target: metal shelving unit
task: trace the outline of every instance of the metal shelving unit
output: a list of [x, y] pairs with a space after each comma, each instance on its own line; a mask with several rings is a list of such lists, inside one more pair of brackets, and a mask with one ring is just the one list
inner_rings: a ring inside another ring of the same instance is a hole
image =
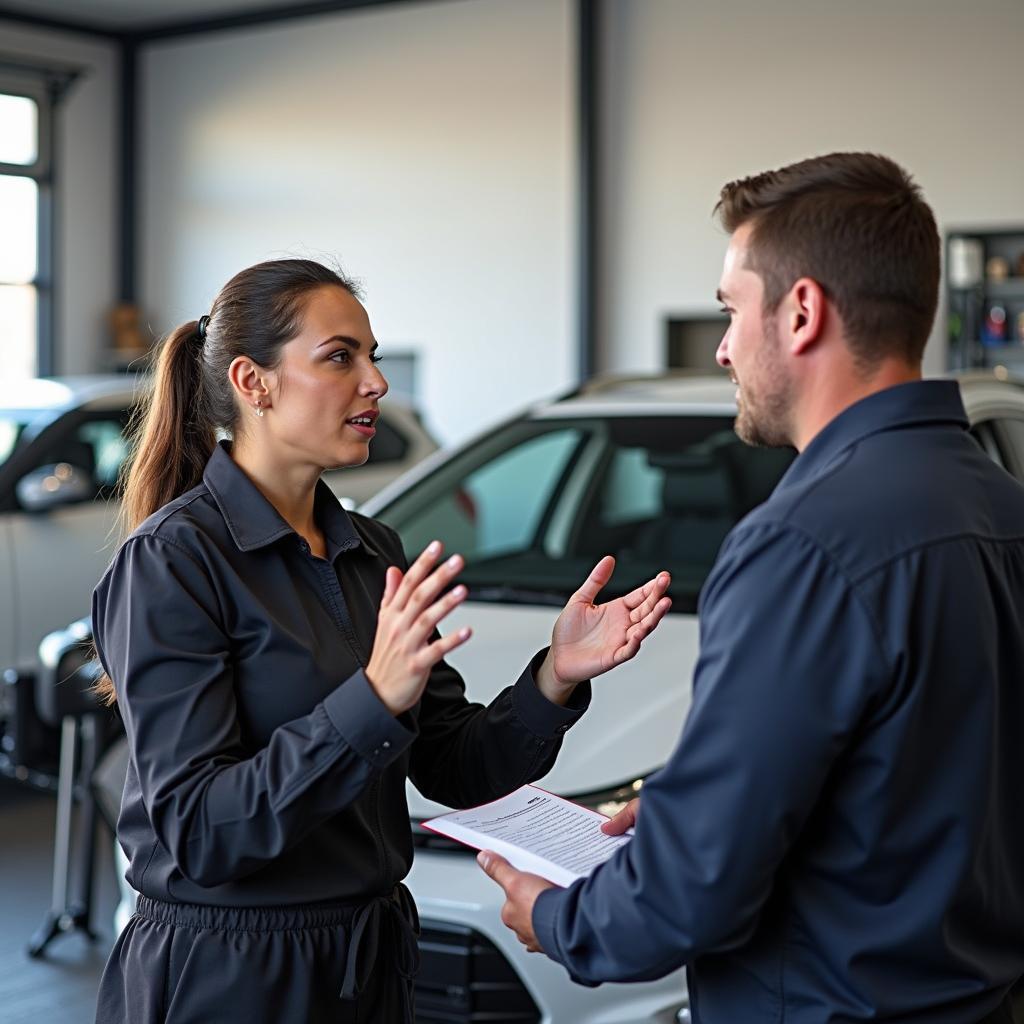
[[1009, 373], [1024, 375], [1024, 226], [1017, 228], [962, 230], [950, 231], [946, 237], [945, 280], [949, 337], [949, 368], [954, 369], [981, 368], [1002, 368]]

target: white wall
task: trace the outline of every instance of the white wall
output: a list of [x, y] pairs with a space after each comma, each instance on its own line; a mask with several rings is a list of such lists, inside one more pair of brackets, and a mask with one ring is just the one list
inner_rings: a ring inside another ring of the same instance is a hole
[[382, 352], [415, 349], [420, 355], [421, 398], [426, 419], [447, 442], [533, 398], [552, 393], [572, 381], [575, 348], [573, 294], [573, 46], [569, 0], [451, 0], [351, 12], [155, 44], [143, 50], [141, 81], [143, 176], [142, 304], [157, 334], [204, 312], [227, 277], [252, 262], [285, 254], [335, 258], [365, 285], [367, 305]]
[[117, 297], [117, 222], [118, 114], [117, 95], [118, 57], [116, 45], [81, 35], [33, 28], [0, 19], [0, 53], [75, 66], [83, 71], [57, 108], [59, 226], [55, 268], [57, 313], [56, 366], [59, 373], [89, 372], [101, 366], [108, 343], [107, 312]]
[[[1024, 5], [1018, 0], [744, 0], [682, 3], [677, 0], [607, 0], [607, 164], [602, 363], [606, 368], [652, 369], [664, 365], [664, 318], [672, 313], [711, 312], [727, 238], [710, 217], [721, 185], [733, 179], [833, 150], [876, 150], [891, 156], [914, 173], [935, 211], [941, 227], [1024, 223], [1024, 95], [1014, 82], [1024, 41]], [[932, 373], [944, 367], [946, 342], [941, 311], [926, 354], [926, 369]]]

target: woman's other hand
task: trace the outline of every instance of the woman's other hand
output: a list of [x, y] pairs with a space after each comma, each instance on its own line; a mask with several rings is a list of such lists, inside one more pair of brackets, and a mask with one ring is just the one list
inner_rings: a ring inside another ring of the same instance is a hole
[[409, 709], [419, 700], [433, 666], [450, 652], [467, 641], [472, 633], [468, 627], [431, 642], [432, 635], [441, 620], [465, 599], [467, 591], [461, 584], [439, 598], [463, 566], [463, 559], [457, 553], [434, 571], [442, 552], [441, 542], [433, 541], [404, 573], [395, 566], [388, 567], [373, 649], [365, 671], [371, 687], [392, 714], [397, 715]]
[[669, 572], [661, 572], [655, 578], [621, 598], [599, 605], [594, 603], [599, 593], [611, 578], [616, 560], [610, 555], [601, 559], [581, 588], [571, 597], [555, 623], [550, 651], [537, 677], [538, 685], [547, 698], [563, 705], [578, 682], [595, 677], [634, 657], [644, 638], [652, 632], [671, 605], [671, 599], [664, 596], [671, 581]]

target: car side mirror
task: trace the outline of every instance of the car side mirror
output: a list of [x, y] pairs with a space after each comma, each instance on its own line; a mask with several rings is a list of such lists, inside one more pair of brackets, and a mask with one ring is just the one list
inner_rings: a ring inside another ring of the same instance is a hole
[[90, 474], [81, 468], [63, 462], [42, 466], [28, 473], [17, 482], [15, 490], [20, 505], [26, 510], [32, 512], [41, 512], [91, 499], [95, 494], [95, 488]]

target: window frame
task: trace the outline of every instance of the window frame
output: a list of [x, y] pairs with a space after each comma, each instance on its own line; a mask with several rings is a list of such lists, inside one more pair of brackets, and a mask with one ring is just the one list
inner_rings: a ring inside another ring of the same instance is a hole
[[[34, 278], [28, 282], [17, 282], [33, 288], [36, 294], [36, 376], [46, 376], [55, 372], [55, 319], [54, 268], [57, 244], [55, 205], [55, 107], [64, 91], [77, 75], [76, 71], [51, 69], [13, 62], [0, 57], [0, 94], [28, 98], [35, 102], [37, 111], [37, 148], [35, 161], [30, 164], [16, 164], [0, 161], [0, 175], [12, 177], [26, 177], [35, 181], [38, 189], [37, 230], [37, 263]], [[1, 280], [4, 285], [15, 283]]]

